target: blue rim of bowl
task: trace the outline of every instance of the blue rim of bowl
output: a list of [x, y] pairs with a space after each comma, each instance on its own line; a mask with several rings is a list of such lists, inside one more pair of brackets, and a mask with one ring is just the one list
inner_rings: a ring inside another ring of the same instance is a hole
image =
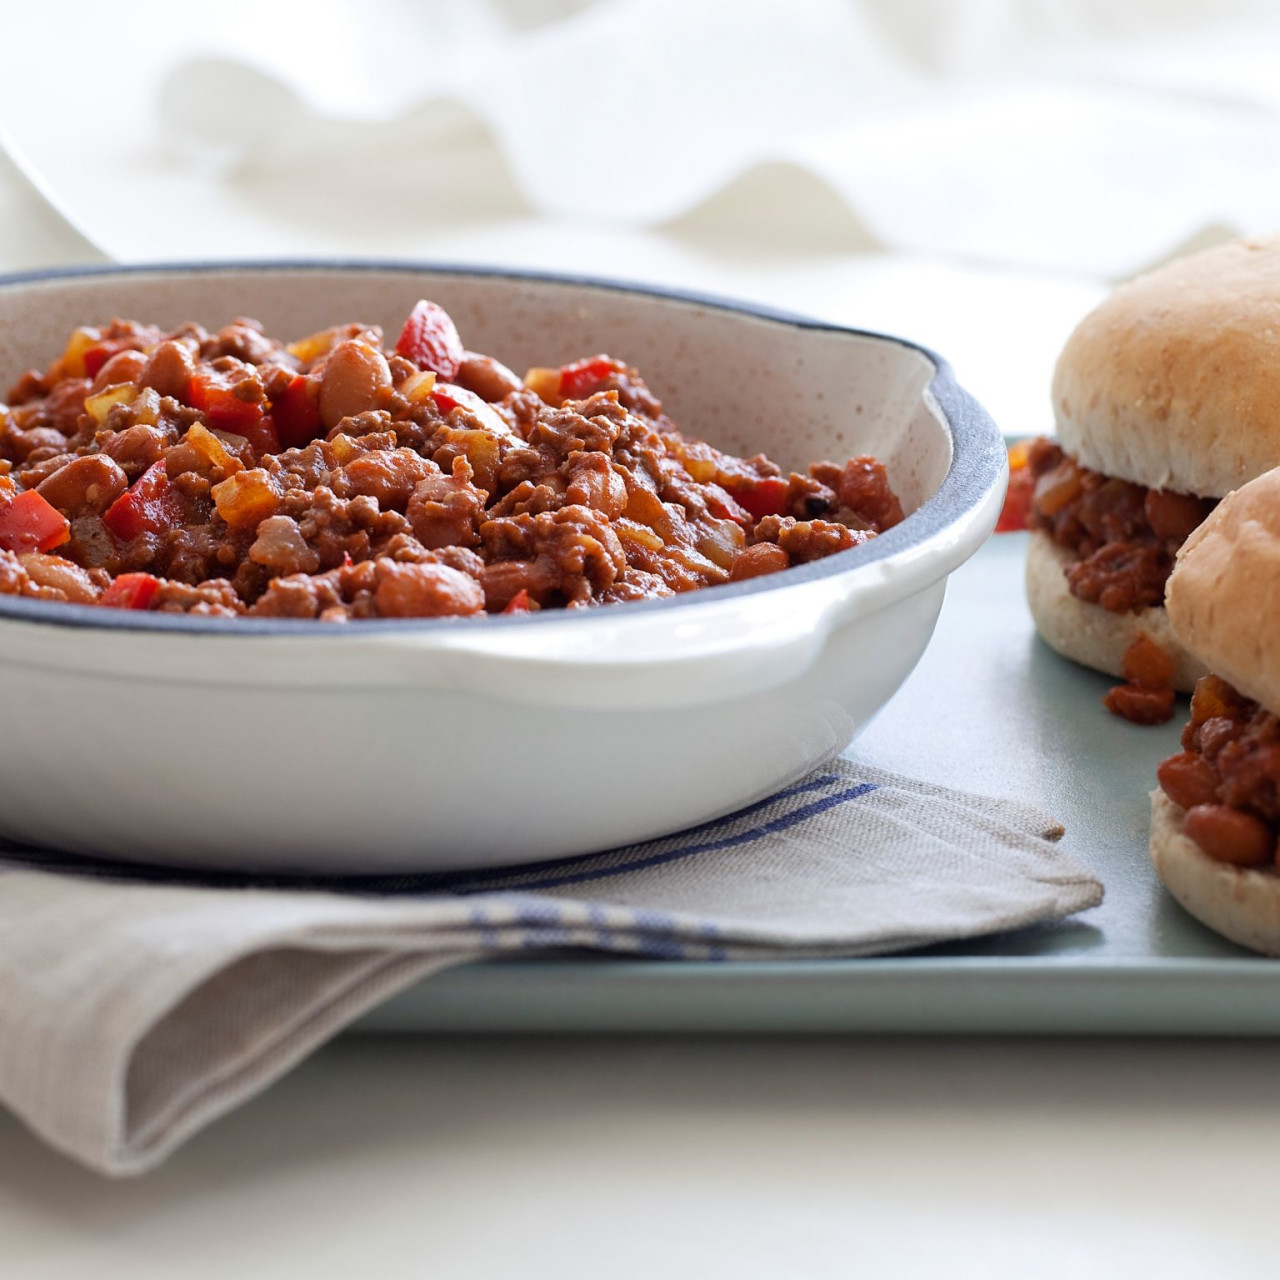
[[[785, 575], [771, 575], [657, 600], [627, 603], [627, 612], [696, 608], [701, 603], [747, 596], [852, 572], [936, 537], [982, 503], [1003, 475], [1006, 459], [1005, 443], [989, 414], [956, 380], [949, 362], [926, 346], [895, 335], [836, 324], [735, 299], [608, 278], [498, 267], [377, 259], [270, 259], [142, 264], [105, 264], [51, 268], [0, 275], [0, 290], [40, 282], [122, 276], [232, 274], [250, 272], [400, 273], [520, 281], [635, 295], [709, 309], [799, 329], [888, 342], [921, 353], [935, 368], [927, 388], [938, 406], [952, 434], [952, 461], [940, 488], [898, 526], [857, 547], [788, 570]], [[233, 636], [304, 635], [335, 636], [335, 628], [312, 620], [241, 617], [225, 618], [106, 609], [0, 595], [0, 618], [63, 627]], [[355, 619], [336, 631], [423, 631], [459, 627], [580, 625], [602, 615], [597, 610], [548, 612], [479, 618]]]

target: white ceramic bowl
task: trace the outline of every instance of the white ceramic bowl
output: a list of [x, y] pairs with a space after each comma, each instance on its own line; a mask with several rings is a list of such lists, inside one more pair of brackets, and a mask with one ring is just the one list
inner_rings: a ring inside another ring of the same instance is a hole
[[1006, 456], [996, 428], [938, 358], [910, 343], [723, 302], [593, 281], [478, 270], [374, 264], [260, 264], [82, 270], [0, 278], [0, 374], [7, 378], [58, 353], [71, 327], [121, 316], [171, 325], [193, 318], [212, 328], [240, 314], [261, 318], [270, 333], [295, 337], [350, 318], [378, 322], [392, 334], [416, 298], [431, 297], [452, 312], [466, 343], [522, 370], [607, 350], [637, 365], [683, 429], [742, 455], [763, 451], [786, 466], [871, 452], [883, 460], [910, 518], [868, 544], [781, 574], [650, 603], [482, 620], [372, 621], [341, 626], [265, 619], [221, 620], [112, 611], [0, 597], [0, 836], [79, 852], [172, 865], [335, 874], [428, 870], [526, 862], [611, 847], [673, 832], [761, 798], [842, 750], [899, 686], [926, 648], [948, 577], [991, 533], [1006, 483]]

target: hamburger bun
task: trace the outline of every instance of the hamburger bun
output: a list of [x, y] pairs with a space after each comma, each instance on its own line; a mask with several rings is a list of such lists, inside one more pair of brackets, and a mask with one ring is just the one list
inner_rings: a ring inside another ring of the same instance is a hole
[[1123, 660], [1126, 649], [1144, 632], [1174, 660], [1173, 686], [1184, 693], [1192, 690], [1197, 679], [1208, 673], [1200, 661], [1190, 654], [1175, 635], [1165, 608], [1155, 607], [1129, 613], [1114, 613], [1071, 595], [1063, 569], [1072, 562], [1069, 553], [1054, 544], [1047, 534], [1036, 530], [1029, 538], [1025, 583], [1029, 605], [1037, 629], [1046, 643], [1060, 655], [1086, 666], [1123, 678]]
[[1121, 286], [1079, 324], [1060, 356], [1053, 379], [1053, 403], [1062, 448], [1089, 468], [1147, 486], [1218, 498], [1280, 463], [1280, 236], [1237, 240], [1182, 258]]
[[1167, 589], [1166, 603], [1171, 622], [1184, 646], [1242, 693], [1276, 714], [1280, 705], [1280, 472], [1277, 468], [1257, 478], [1225, 498], [1183, 544]]
[[[1183, 645], [1239, 691], [1274, 713], [1280, 705], [1280, 630], [1276, 626], [1280, 600], [1280, 470], [1272, 470], [1227, 496], [1183, 545], [1167, 587], [1167, 609], [1172, 627]], [[1160, 880], [1188, 912], [1216, 931], [1242, 945], [1269, 955], [1280, 955], [1280, 876], [1274, 871], [1222, 864], [1207, 856], [1183, 830], [1183, 811], [1160, 789], [1151, 795], [1150, 855]]]
[[1268, 955], [1280, 955], [1280, 875], [1217, 862], [1207, 856], [1182, 830], [1183, 811], [1159, 788], [1151, 793], [1150, 857], [1161, 882], [1185, 910], [1208, 927], [1240, 945]]

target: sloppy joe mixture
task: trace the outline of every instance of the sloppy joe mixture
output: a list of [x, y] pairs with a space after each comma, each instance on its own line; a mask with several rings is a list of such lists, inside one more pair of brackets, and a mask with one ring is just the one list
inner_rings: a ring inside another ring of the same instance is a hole
[[1073, 557], [1065, 575], [1072, 595], [1118, 614], [1163, 605], [1166, 584], [1180, 546], [1216, 505], [1216, 500], [1149, 488], [1085, 468], [1049, 439], [1038, 439], [1028, 447], [1027, 464], [1034, 483], [1030, 505], [1030, 528], [1043, 532]]
[[1280, 720], [1217, 676], [1210, 675], [1199, 680], [1191, 701], [1191, 718], [1182, 735], [1183, 752], [1164, 761], [1157, 770], [1159, 783], [1170, 799], [1184, 811], [1184, 832], [1214, 861], [1244, 866], [1266, 867], [1275, 863], [1280, 832]]
[[[1014, 475], [1004, 528], [1016, 521], [1045, 534], [1071, 557], [1064, 571], [1069, 591], [1079, 599], [1114, 613], [1128, 613], [1164, 605], [1165, 589], [1180, 547], [1217, 504], [1215, 499], [1150, 488], [1086, 468], [1051, 440], [1043, 438], [1025, 442], [1011, 458]], [[1125, 684], [1110, 689], [1103, 702], [1112, 713], [1144, 726], [1167, 722], [1174, 714], [1173, 662], [1145, 632], [1132, 645], [1124, 657]]]
[[581, 607], [661, 597], [776, 572], [856, 546], [904, 518], [881, 463], [867, 456], [787, 474], [765, 456], [738, 458], [677, 430], [635, 369], [605, 354], [517, 376], [493, 357], [465, 350], [452, 320], [438, 305], [421, 301], [390, 348], [378, 327], [349, 322], [285, 344], [245, 318], [211, 334], [195, 323], [170, 331], [128, 320], [75, 331], [58, 359], [17, 379], [0, 414], [0, 594], [138, 610], [321, 619], [466, 615]]

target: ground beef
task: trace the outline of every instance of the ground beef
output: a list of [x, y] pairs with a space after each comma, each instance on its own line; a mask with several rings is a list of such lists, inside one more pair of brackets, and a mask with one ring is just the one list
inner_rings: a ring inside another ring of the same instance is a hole
[[1164, 490], [1155, 490], [1087, 469], [1051, 441], [1043, 438], [1030, 444], [1027, 463], [1034, 480], [1029, 527], [1047, 534], [1055, 544], [1069, 552], [1074, 560], [1065, 570], [1071, 594], [1119, 614], [1163, 604], [1165, 587], [1179, 547], [1215, 506], [1217, 501]]
[[255, 616], [318, 618], [339, 621], [349, 618], [388, 617], [427, 617], [477, 614], [485, 608], [485, 593], [474, 577], [451, 565], [422, 556], [411, 564], [383, 556], [316, 575], [296, 574], [272, 580], [250, 612]]
[[1143, 631], [1129, 647], [1123, 656], [1123, 671], [1126, 683], [1112, 688], [1103, 699], [1104, 706], [1113, 714], [1140, 725], [1153, 725], [1167, 722], [1173, 718], [1176, 696], [1172, 683], [1175, 671], [1174, 659], [1154, 640]]
[[466, 351], [443, 310], [420, 303], [392, 351], [376, 327], [352, 322], [285, 344], [243, 317], [212, 334], [194, 323], [169, 331], [125, 320], [77, 330], [48, 369], [22, 374], [0, 414], [0, 594], [176, 612], [324, 619], [452, 615], [595, 606], [664, 596], [774, 572], [854, 547], [904, 518], [881, 463], [867, 456], [786, 475], [765, 456], [739, 458], [680, 432], [636, 370], [606, 355], [530, 372], [523, 381], [490, 355]]
[[1199, 680], [1192, 699], [1191, 718], [1182, 735], [1183, 752], [1165, 761], [1158, 770], [1159, 783], [1172, 800], [1185, 811], [1186, 830], [1205, 852], [1219, 861], [1252, 864], [1274, 861], [1280, 826], [1280, 719], [1212, 674]]
[[170, 581], [161, 583], [156, 598], [151, 607], [160, 612], [186, 613], [214, 616], [235, 616], [245, 613], [245, 607], [230, 583], [224, 579], [211, 579], [194, 586], [183, 583]]

